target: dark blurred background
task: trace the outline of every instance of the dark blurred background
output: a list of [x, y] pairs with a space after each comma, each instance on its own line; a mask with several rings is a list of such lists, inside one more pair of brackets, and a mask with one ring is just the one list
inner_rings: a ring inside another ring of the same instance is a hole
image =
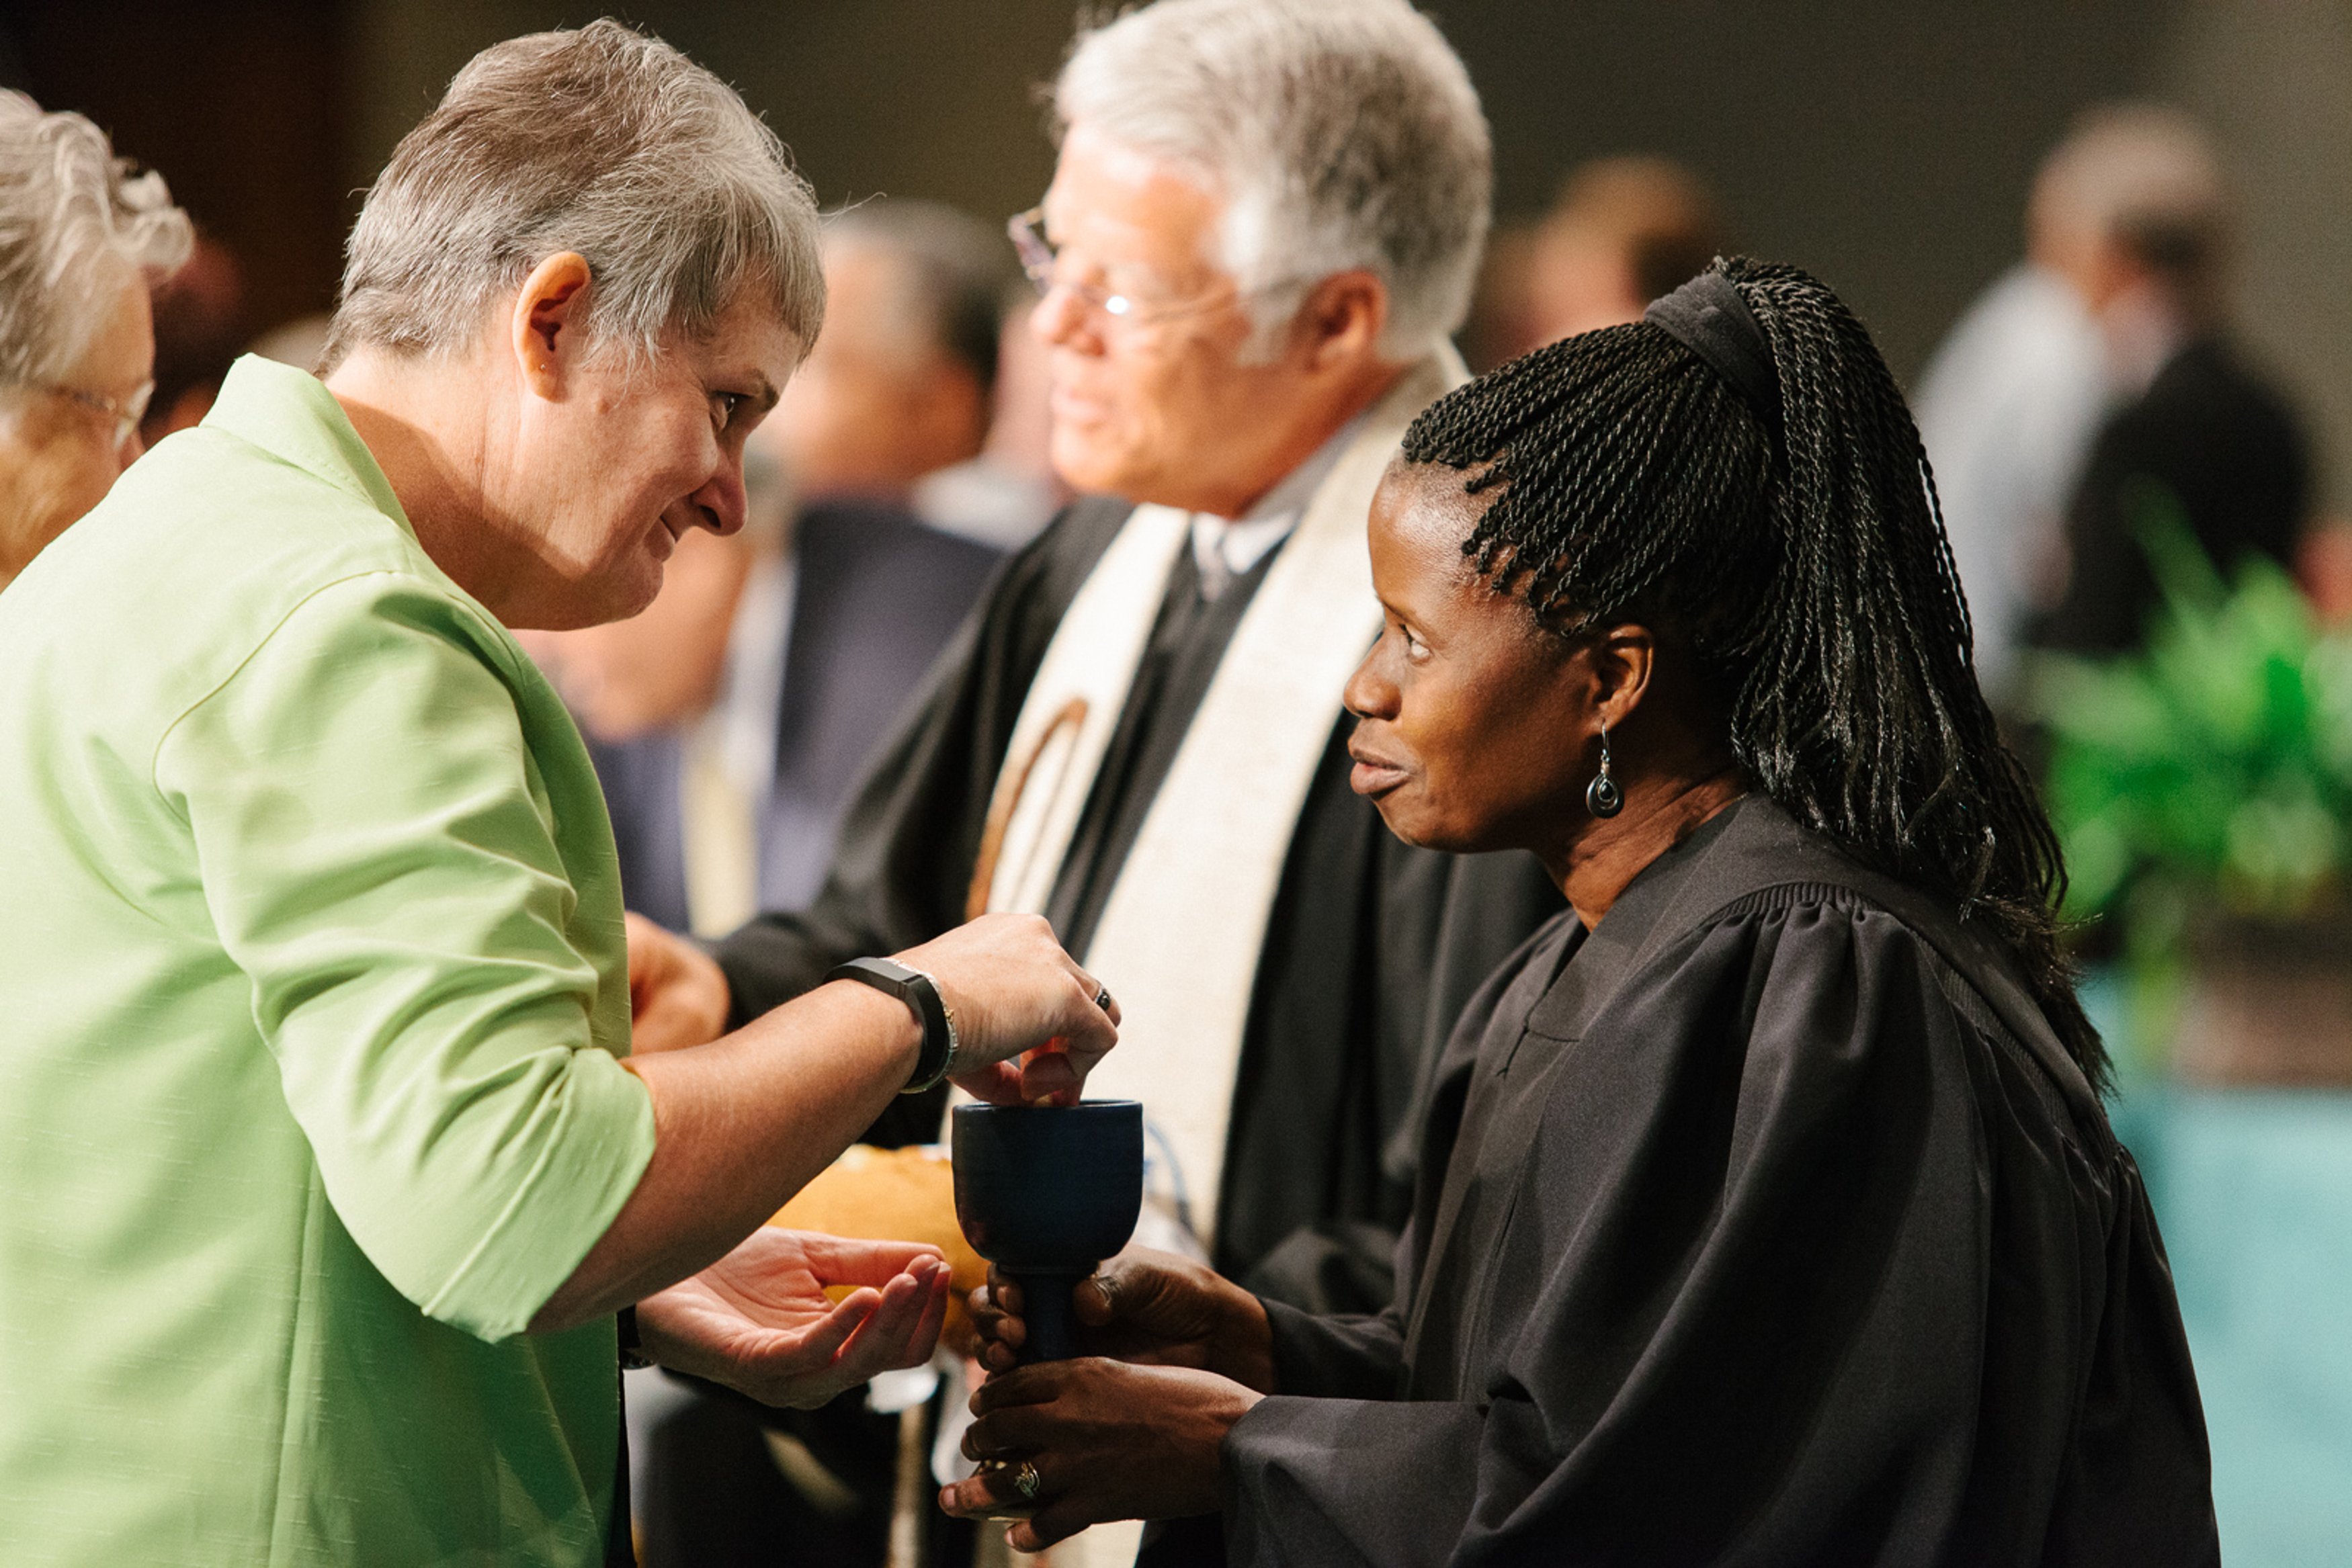
[[[1467, 59], [1496, 131], [1499, 214], [1532, 216], [1580, 160], [1633, 150], [1678, 158], [1714, 183], [1742, 247], [1803, 265], [1840, 289], [1877, 332], [1897, 372], [1910, 377], [1968, 300], [2021, 251], [2023, 195], [2036, 161], [2084, 105], [2130, 94], [2172, 99], [2208, 123], [2245, 204], [2238, 285], [2245, 339], [2309, 412], [2321, 439], [2325, 504], [2341, 510], [2352, 434], [2352, 315], [2339, 306], [2352, 267], [2352, 9], [2334, 0], [1977, 0], [1959, 7], [1867, 1], [1440, 0], [1430, 6]], [[112, 132], [120, 150], [154, 164], [242, 270], [244, 329], [255, 333], [331, 303], [341, 230], [388, 151], [472, 52], [505, 36], [591, 18], [607, 7], [536, 0], [7, 1], [0, 9], [0, 71], [52, 108], [82, 110]], [[1073, 30], [1074, 0], [640, 0], [609, 8], [661, 34], [731, 80], [783, 136], [827, 204], [877, 193], [940, 198], [990, 217], [1033, 203], [1051, 169], [1036, 86], [1051, 75]]]

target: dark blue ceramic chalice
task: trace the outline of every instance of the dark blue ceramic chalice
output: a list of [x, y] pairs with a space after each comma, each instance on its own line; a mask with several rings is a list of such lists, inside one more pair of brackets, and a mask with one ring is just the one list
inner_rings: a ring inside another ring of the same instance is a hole
[[1139, 1217], [1142, 1192], [1143, 1143], [1141, 1106], [1133, 1101], [1103, 1101], [1066, 1107], [966, 1104], [952, 1112], [951, 1142], [955, 1198], [960, 1225], [976, 1252], [1000, 1267], [1023, 1291], [1026, 1335], [1019, 1356], [1024, 1363], [1064, 1359], [1073, 1355], [1072, 1288], [1127, 1244]]

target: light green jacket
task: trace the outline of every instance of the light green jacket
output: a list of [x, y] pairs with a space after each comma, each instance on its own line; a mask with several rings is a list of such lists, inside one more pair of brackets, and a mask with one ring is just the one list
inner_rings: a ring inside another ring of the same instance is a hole
[[237, 365], [204, 426], [164, 442], [0, 596], [0, 1563], [24, 1564], [593, 1563], [600, 1561], [615, 1466], [617, 1394], [612, 1323], [532, 1338], [520, 1331], [616, 1215], [653, 1151], [649, 1100], [622, 1066], [629, 1026], [618, 866], [593, 771], [571, 719], [509, 633], [426, 558], [378, 468], [326, 389], [303, 373], [249, 358]]

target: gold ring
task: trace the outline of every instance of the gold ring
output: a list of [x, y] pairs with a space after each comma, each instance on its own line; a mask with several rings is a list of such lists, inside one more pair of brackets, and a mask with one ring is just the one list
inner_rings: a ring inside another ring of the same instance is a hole
[[1013, 1486], [1025, 1502], [1034, 1503], [1038, 1500], [1042, 1486], [1041, 1477], [1033, 1462], [1024, 1459], [1013, 1472]]

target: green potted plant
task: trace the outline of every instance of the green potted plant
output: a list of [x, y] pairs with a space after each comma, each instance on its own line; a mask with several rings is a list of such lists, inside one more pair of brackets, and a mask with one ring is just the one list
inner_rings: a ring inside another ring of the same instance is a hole
[[2049, 801], [2071, 874], [2066, 916], [2119, 926], [2119, 951], [2140, 1067], [2163, 1065], [2189, 1081], [2245, 1082], [2352, 1083], [2352, 638], [2323, 629], [2294, 581], [2273, 561], [2250, 559], [2226, 585], [2176, 517], [2159, 517], [2144, 534], [2166, 600], [2142, 653], [2105, 661], [2047, 657], [2034, 672], [2032, 706], [2050, 737]]

